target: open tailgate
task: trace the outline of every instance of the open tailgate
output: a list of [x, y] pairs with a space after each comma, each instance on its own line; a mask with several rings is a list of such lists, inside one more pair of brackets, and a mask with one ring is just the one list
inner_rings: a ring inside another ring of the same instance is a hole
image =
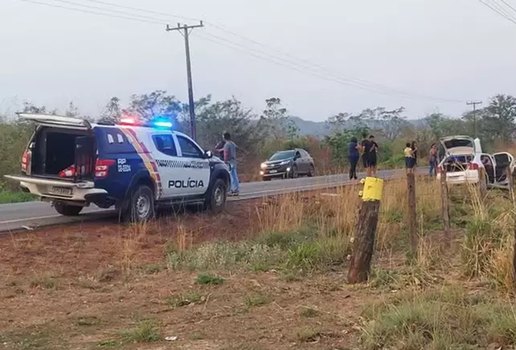
[[20, 113], [19, 116], [22, 119], [35, 122], [35, 123], [48, 126], [56, 126], [88, 130], [91, 129], [91, 124], [86, 120], [81, 119], [77, 118], [69, 117], [55, 115], [39, 114], [34, 114]]

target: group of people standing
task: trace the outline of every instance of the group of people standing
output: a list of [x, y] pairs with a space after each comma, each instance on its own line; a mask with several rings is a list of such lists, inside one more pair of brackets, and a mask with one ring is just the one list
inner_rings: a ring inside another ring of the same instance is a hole
[[359, 144], [356, 137], [351, 138], [348, 148], [348, 156], [350, 167], [349, 176], [350, 180], [357, 179], [357, 166], [361, 157], [368, 177], [376, 177], [377, 167], [377, 154], [379, 147], [373, 135], [362, 134], [363, 138]]
[[[408, 142], [404, 150], [405, 166], [407, 174], [414, 173], [415, 169], [417, 165], [418, 157], [418, 149], [417, 144], [414, 140], [412, 143]], [[430, 148], [428, 157], [429, 165], [429, 176], [436, 176], [437, 172], [438, 160], [438, 151], [437, 146], [434, 142]]]
[[[352, 180], [357, 179], [357, 167], [361, 157], [364, 168], [368, 177], [376, 177], [377, 169], [377, 155], [379, 147], [373, 135], [362, 134], [363, 138], [361, 142], [359, 143], [356, 137], [352, 137], [348, 146], [348, 158], [350, 166], [349, 175], [349, 179]], [[406, 143], [406, 147], [404, 151], [406, 173], [413, 173], [418, 163], [418, 146], [416, 141]], [[429, 164], [429, 176], [437, 176], [438, 158], [438, 149], [435, 143], [431, 145], [428, 158]]]

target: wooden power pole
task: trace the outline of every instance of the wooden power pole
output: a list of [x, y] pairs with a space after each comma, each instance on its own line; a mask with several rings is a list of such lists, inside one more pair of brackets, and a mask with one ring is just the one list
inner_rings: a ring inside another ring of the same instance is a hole
[[353, 244], [353, 248], [350, 267], [348, 273], [348, 282], [352, 284], [367, 282], [369, 277], [371, 264], [375, 243], [375, 237], [378, 223], [380, 203], [383, 189], [383, 180], [377, 178], [367, 177], [364, 182], [364, 189], [362, 192], [362, 204], [359, 213]]
[[193, 91], [192, 75], [191, 68], [190, 50], [189, 41], [189, 35], [192, 29], [197, 28], [204, 27], [202, 20], [199, 25], [182, 25], [178, 22], [177, 27], [172, 27], [167, 24], [166, 31], [179, 31], [183, 35], [185, 42], [186, 61], [187, 71], [188, 92], [189, 104], [189, 111], [191, 130], [191, 135], [194, 140], [197, 140], [196, 128], [195, 111]]
[[470, 105], [474, 106], [473, 107], [474, 128], [474, 136], [475, 138], [478, 136], [477, 127], [476, 105], [481, 105], [482, 103], [482, 101], [472, 101], [465, 104]]

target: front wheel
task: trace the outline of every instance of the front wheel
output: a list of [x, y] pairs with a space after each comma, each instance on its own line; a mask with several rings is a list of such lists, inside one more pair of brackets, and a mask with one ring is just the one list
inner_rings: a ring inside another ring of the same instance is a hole
[[294, 179], [299, 177], [299, 173], [298, 170], [297, 165], [294, 165], [292, 168], [291, 174], [291, 178], [293, 178]]
[[126, 211], [124, 216], [125, 220], [132, 222], [145, 222], [150, 220], [154, 218], [155, 214], [154, 196], [151, 188], [145, 185], [141, 185], [133, 191], [128, 200]]
[[210, 211], [215, 214], [222, 212], [225, 206], [226, 201], [227, 197], [227, 187], [225, 182], [221, 179], [217, 179], [213, 185], [207, 196], [205, 203], [205, 207]]
[[65, 203], [55, 202], [54, 205], [56, 211], [60, 214], [64, 216], [78, 216], [82, 210], [83, 208], [82, 206], [78, 206], [63, 204]]

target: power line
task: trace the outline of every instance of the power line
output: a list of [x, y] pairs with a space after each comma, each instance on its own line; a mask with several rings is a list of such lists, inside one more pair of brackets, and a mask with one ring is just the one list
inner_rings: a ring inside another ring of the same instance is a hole
[[114, 7], [122, 8], [130, 10], [142, 12], [151, 14], [164, 16], [168, 18], [172, 17], [184, 20], [191, 21], [200, 21], [200, 19], [191, 17], [186, 17], [186, 16], [168, 13], [140, 8], [122, 5], [120, 4], [105, 1], [97, 0], [82, 0], [85, 1], [95, 3], [102, 4]]
[[[283, 58], [278, 56], [272, 56], [262, 50], [253, 49], [222, 37], [213, 34], [205, 33], [199, 36], [209, 41], [207, 37], [214, 39], [212, 41], [219, 44], [226, 43], [231, 45], [222, 45], [224, 46], [241, 51], [245, 53], [261, 59], [293, 69], [302, 73], [306, 73], [328, 80], [336, 82], [340, 84], [354, 87], [380, 94], [391, 96], [395, 95], [411, 99], [424, 99], [450, 103], [463, 103], [464, 101], [459, 100], [447, 99], [407, 93], [393, 89], [389, 89], [379, 86], [369, 85], [359, 80], [346, 79], [341, 77], [332, 75], [329, 77], [316, 68], [309, 64], [300, 64], [292, 60]], [[261, 56], [257, 57], [256, 52]]]
[[115, 14], [119, 14], [124, 16], [128, 16], [136, 18], [141, 18], [145, 20], [148, 20], [157, 24], [163, 24], [166, 22], [158, 22], [158, 20], [154, 17], [146, 16], [144, 15], [134, 14], [130, 12], [123, 11], [110, 9], [104, 7], [98, 6], [94, 6], [68, 0], [50, 0], [52, 1], [80, 7], [90, 9], [92, 9], [96, 11], [98, 10], [106, 12], [109, 14], [113, 13]]
[[490, 0], [493, 2], [500, 8], [503, 13], [512, 18], [515, 18], [513, 12], [514, 11], [515, 11], [514, 7], [511, 4], [504, 0]]
[[[337, 82], [340, 84], [355, 87], [377, 93], [391, 96], [395, 95], [407, 98], [416, 99], [421, 99], [452, 103], [463, 103], [464, 101], [422, 95], [403, 91], [380, 84], [356, 78], [345, 77], [319, 64], [308, 61], [278, 50], [260, 42], [231, 31], [223, 26], [213, 23], [209, 23], [213, 26], [218, 29], [234, 36], [270, 50], [271, 49], [280, 54], [274, 54], [246, 46], [224, 38], [211, 34], [206, 34], [212, 37], [212, 41], [222, 45], [221, 42], [228, 43], [232, 46], [224, 45], [233, 49], [239, 48], [240, 51], [252, 56], [257, 57], [256, 52], [260, 54], [259, 58], [276, 64], [281, 63], [281, 65], [304, 74], [310, 74], [326, 80]], [[54, 0], [54, 1], [84, 8], [69, 7], [46, 3], [34, 0], [19, 0], [21, 1], [79, 12], [136, 21], [153, 24], [166, 24], [163, 21], [154, 17], [102, 7], [83, 4], [68, 0]], [[115, 3], [99, 0], [84, 0], [94, 3], [141, 12], [155, 14], [161, 16], [183, 18], [190, 18], [167, 13], [120, 5]], [[327, 77], [328, 73], [332, 77]], [[280, 56], [286, 56], [286, 58]]]
[[[464, 101], [428, 96], [411, 93], [373, 82], [348, 76], [344, 76], [340, 73], [336, 72], [321, 65], [298, 57], [293, 56], [281, 50], [277, 49], [253, 39], [234, 32], [219, 24], [205, 21], [208, 24], [222, 31], [246, 41], [250, 42], [254, 44], [276, 52], [284, 56], [291, 58], [291, 63], [308, 67], [312, 69], [316, 68], [332, 75], [337, 75], [340, 79], [349, 81], [357, 84], [363, 86], [362, 88], [367, 89], [367, 86], [372, 86], [368, 89], [382, 90], [383, 89], [388, 90], [395, 94], [405, 96], [413, 96], [419, 99], [424, 99], [450, 103], [463, 103]], [[169, 16], [184, 17], [163, 12], [147, 10], [146, 9], [124, 6], [109, 2], [98, 0], [84, 0], [91, 2], [105, 4], [116, 7], [125, 8], [137, 11], [155, 14], [162, 16]], [[233, 42], [233, 44], [238, 44]]]
[[55, 8], [63, 9], [76, 12], [96, 15], [121, 19], [135, 21], [150, 24], [165, 24], [161, 23], [137, 18], [138, 17], [122, 16], [108, 13], [104, 13], [96, 11], [92, 11], [84, 9], [68, 7], [55, 4], [46, 3], [41, 1], [33, 0], [20, 0], [18, 1], [45, 6]]
[[509, 2], [505, 0], [501, 0], [502, 4], [503, 3], [512, 10], [516, 13], [516, 8], [512, 6]]
[[498, 6], [498, 8], [491, 3], [487, 2], [487, 0], [477, 0], [485, 6], [492, 10], [492, 11], [496, 13], [507, 20], [515, 24], [516, 24], [516, 20], [506, 13], [504, 13]]

